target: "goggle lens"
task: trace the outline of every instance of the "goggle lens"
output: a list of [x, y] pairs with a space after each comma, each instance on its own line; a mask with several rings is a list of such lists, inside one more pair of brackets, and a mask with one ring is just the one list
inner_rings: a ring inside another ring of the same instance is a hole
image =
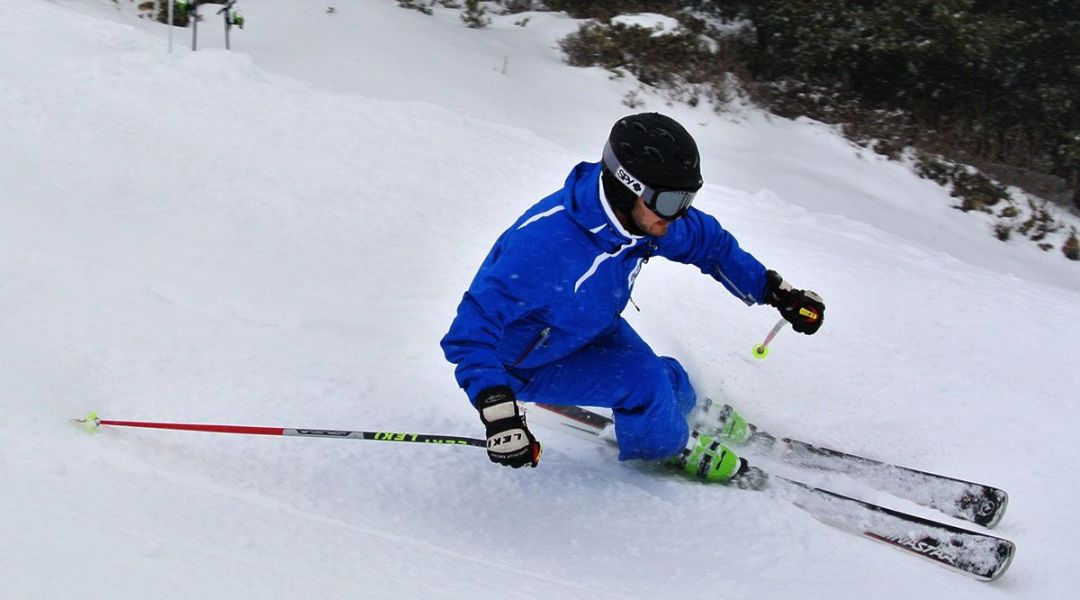
[[696, 192], [688, 191], [680, 191], [671, 190], [667, 191], [660, 191], [654, 196], [648, 204], [650, 209], [662, 217], [668, 219], [673, 219], [682, 215], [690, 206], [696, 196]]

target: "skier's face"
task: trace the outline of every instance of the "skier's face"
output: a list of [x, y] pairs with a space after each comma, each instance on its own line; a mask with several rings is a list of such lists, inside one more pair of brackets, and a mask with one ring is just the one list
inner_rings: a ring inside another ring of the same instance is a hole
[[666, 234], [669, 226], [670, 222], [664, 219], [647, 207], [642, 197], [638, 197], [631, 211], [631, 217], [639, 229], [645, 232], [648, 236], [660, 237]]

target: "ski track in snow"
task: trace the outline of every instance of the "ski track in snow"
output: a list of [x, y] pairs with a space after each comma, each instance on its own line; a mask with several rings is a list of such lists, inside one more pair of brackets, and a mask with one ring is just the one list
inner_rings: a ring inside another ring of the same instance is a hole
[[[200, 33], [204, 50], [189, 53], [187, 31], [177, 31], [175, 54], [165, 54], [165, 29], [99, 0], [7, 0], [0, 4], [0, 403], [0, 577], [10, 598], [480, 597], [645, 598], [699, 595], [822, 598], [1067, 598], [1080, 583], [1064, 533], [1080, 529], [1072, 504], [1080, 482], [1070, 440], [1079, 425], [1075, 341], [1080, 338], [1080, 269], [1056, 254], [993, 239], [982, 224], [951, 209], [947, 192], [898, 164], [864, 156], [821, 124], [770, 118], [748, 107], [717, 115], [643, 95], [648, 109], [669, 112], [693, 130], [704, 152], [706, 187], [699, 206], [718, 217], [752, 253], [797, 285], [820, 291], [828, 304], [827, 323], [812, 339], [782, 331], [765, 362], [749, 355], [777, 318], [772, 309], [748, 309], [695, 269], [652, 262], [637, 280], [629, 319], [658, 352], [683, 359], [702, 395], [722, 397], [767, 431], [1000, 486], [1011, 494], [1011, 509], [996, 531], [1019, 546], [1013, 569], [995, 584], [979, 584], [826, 527], [779, 498], [720, 489], [657, 474], [651, 465], [617, 464], [610, 449], [535, 421], [546, 455], [536, 471], [498, 470], [475, 448], [112, 429], [88, 436], [67, 421], [96, 409], [104, 418], [345, 429], [405, 430], [478, 436], [483, 432], [437, 348], [461, 294], [494, 238], [530, 204], [558, 187], [573, 163], [594, 159], [632, 84], [597, 69], [568, 69], [552, 46], [577, 23], [559, 14], [496, 17], [490, 30], [470, 31], [446, 8], [429, 18], [385, 0], [347, 4], [328, 16], [325, 4], [272, 0], [241, 6], [249, 21], [225, 53], [216, 15]], [[921, 511], [841, 477], [793, 471], [787, 474], [906, 511]]]

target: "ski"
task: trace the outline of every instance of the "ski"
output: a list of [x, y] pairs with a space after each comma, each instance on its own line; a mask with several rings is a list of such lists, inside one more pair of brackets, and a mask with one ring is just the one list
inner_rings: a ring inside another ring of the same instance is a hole
[[[792, 465], [839, 473], [854, 477], [876, 489], [939, 511], [949, 516], [992, 528], [1001, 521], [1008, 506], [1008, 495], [1004, 490], [987, 485], [880, 461], [815, 445], [792, 438], [778, 438], [749, 424], [750, 438], [741, 446], [751, 454], [764, 454]], [[542, 405], [545, 409], [555, 412], [572, 421], [602, 429], [612, 422], [610, 418], [580, 407]], [[707, 401], [702, 410], [705, 415], [714, 410], [718, 412], [711, 419], [723, 424], [732, 409], [728, 404], [717, 406]]]
[[[747, 423], [751, 435], [742, 447], [747, 449], [751, 455], [764, 453], [783, 462], [801, 467], [840, 473], [856, 478], [876, 489], [939, 511], [949, 516], [992, 528], [1000, 522], [1008, 506], [1008, 496], [1005, 491], [995, 487], [876, 460], [819, 446], [791, 438], [778, 438]], [[733, 410], [730, 405], [716, 405], [707, 400], [702, 409], [703, 416], [713, 412], [711, 419], [723, 424]]]
[[1001, 577], [1009, 567], [1015, 553], [1015, 545], [1010, 541], [993, 535], [977, 532], [892, 509], [782, 477], [770, 476], [770, 482], [777, 482], [790, 493], [788, 500], [828, 525], [856, 534], [930, 561], [953, 571], [970, 576], [981, 581], [994, 581]]
[[[935, 563], [950, 570], [984, 581], [995, 581], [1007, 570], [1015, 553], [1015, 545], [1009, 540], [906, 513], [771, 474], [768, 489], [776, 490], [788, 500], [824, 523], [845, 531], [857, 534]], [[613, 421], [608, 417], [577, 406], [537, 404], [537, 406], [563, 417], [565, 425], [579, 431], [587, 431], [599, 437]]]

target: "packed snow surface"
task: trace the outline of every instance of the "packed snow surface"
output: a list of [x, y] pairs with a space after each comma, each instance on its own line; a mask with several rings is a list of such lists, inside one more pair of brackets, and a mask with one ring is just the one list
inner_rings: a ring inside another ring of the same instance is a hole
[[[698, 201], [766, 265], [826, 298], [827, 323], [813, 338], [782, 331], [764, 362], [749, 355], [778, 317], [770, 307], [748, 308], [693, 268], [653, 260], [638, 280], [629, 319], [658, 352], [684, 360], [701, 394], [724, 399], [767, 430], [1005, 488], [1012, 508], [996, 531], [1019, 546], [1012, 570], [998, 583], [984, 585], [826, 526], [779, 498], [696, 484], [643, 464], [618, 464], [612, 449], [535, 421], [546, 450], [539, 469], [496, 468], [477, 448], [105, 428], [91, 436], [68, 421], [95, 409], [101, 418], [482, 435], [481, 427], [437, 347], [465, 287], [495, 237], [535, 200], [558, 188], [575, 162], [595, 161], [633, 81], [562, 64], [555, 42], [578, 24], [560, 13], [495, 16], [489, 29], [469, 30], [449, 8], [428, 17], [389, 0], [339, 3], [285, 0], [239, 3], [248, 21], [225, 52], [219, 17], [207, 6], [199, 52], [189, 52], [189, 30], [176, 30], [174, 53], [166, 53], [166, 29], [103, 0], [3, 0], [0, 7], [0, 479], [0, 579], [4, 598], [681, 598], [1062, 598], [1080, 588], [1072, 536], [1080, 530], [1075, 432], [1079, 429], [1077, 343], [1080, 338], [1080, 266], [1024, 242], [999, 243], [981, 222], [952, 209], [947, 190], [851, 145], [819, 123], [778, 119], [746, 106], [719, 114], [644, 94], [645, 110], [665, 111], [686, 124], [702, 146], [706, 185]], [[795, 472], [801, 479], [928, 516], [937, 515], [835, 476]]]

